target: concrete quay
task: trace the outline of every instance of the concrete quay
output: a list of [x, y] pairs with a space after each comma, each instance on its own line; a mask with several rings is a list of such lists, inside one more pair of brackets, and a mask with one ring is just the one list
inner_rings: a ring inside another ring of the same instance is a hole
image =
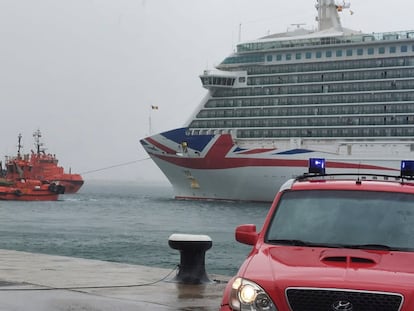
[[218, 311], [223, 291], [229, 276], [208, 275], [214, 282], [198, 285], [180, 284], [172, 281], [177, 272], [174, 268], [166, 269], [77, 258], [4, 250], [0, 250], [0, 311], [125, 311], [136, 310], [169, 311]]

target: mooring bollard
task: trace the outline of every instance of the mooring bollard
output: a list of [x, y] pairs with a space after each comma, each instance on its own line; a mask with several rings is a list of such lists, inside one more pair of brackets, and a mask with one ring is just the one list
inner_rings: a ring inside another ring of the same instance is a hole
[[180, 254], [180, 264], [178, 273], [173, 280], [173, 281], [186, 284], [200, 284], [213, 282], [207, 276], [205, 268], [205, 252], [212, 247], [212, 241], [210, 237], [206, 235], [176, 234], [172, 234], [169, 238], [169, 246], [174, 249], [179, 250]]

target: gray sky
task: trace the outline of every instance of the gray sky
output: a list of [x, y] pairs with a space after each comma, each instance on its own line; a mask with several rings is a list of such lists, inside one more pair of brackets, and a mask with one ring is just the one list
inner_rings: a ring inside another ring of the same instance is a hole
[[[285, 3], [280, 0], [30, 0], [0, 0], [0, 75], [1, 131], [0, 157], [16, 154], [17, 134], [23, 134], [24, 153], [34, 148], [32, 134], [37, 128], [42, 131], [48, 152], [56, 154], [64, 167], [79, 173], [146, 158], [146, 154], [138, 141], [148, 134], [150, 116], [153, 133], [181, 127], [188, 119], [206, 92], [201, 86], [198, 76], [204, 69], [212, 68], [230, 54], [238, 40], [240, 23], [242, 40], [256, 39], [269, 33], [285, 31], [292, 23], [306, 23], [309, 28], [315, 26], [315, 0], [290, 0]], [[341, 15], [344, 27], [370, 32], [414, 29], [411, 17], [414, 3], [406, 0], [383, 1], [355, 0], [351, 2], [352, 15], [347, 11]], [[148, 160], [131, 165], [83, 175], [85, 179], [121, 179], [139, 181], [167, 181], [152, 161]], [[150, 105], [158, 105], [160, 110], [150, 111]]]

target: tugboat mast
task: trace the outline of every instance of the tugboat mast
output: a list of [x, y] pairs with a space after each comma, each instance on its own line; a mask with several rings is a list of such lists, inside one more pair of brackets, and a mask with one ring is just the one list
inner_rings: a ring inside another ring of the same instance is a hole
[[42, 136], [39, 128], [38, 130], [33, 133], [34, 141], [35, 141], [35, 145], [37, 152], [38, 156], [42, 151], [43, 153], [44, 149], [41, 149], [41, 146], [43, 146], [43, 143], [40, 142], [40, 139]]
[[20, 152], [22, 147], [23, 147], [21, 143], [22, 135], [23, 134], [19, 133], [18, 138], [18, 143], [17, 148], [18, 146], [17, 157], [19, 159], [21, 159], [21, 154]]

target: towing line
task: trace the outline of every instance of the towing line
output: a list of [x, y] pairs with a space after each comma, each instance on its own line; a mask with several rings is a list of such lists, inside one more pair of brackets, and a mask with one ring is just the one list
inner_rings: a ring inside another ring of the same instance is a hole
[[106, 170], [123, 166], [125, 166], [133, 164], [147, 160], [151, 159], [149, 158], [151, 157], [147, 157], [145, 158], [136, 160], [127, 162], [114, 165], [106, 167], [93, 170], [87, 171], [79, 174], [83, 175], [92, 173]]

